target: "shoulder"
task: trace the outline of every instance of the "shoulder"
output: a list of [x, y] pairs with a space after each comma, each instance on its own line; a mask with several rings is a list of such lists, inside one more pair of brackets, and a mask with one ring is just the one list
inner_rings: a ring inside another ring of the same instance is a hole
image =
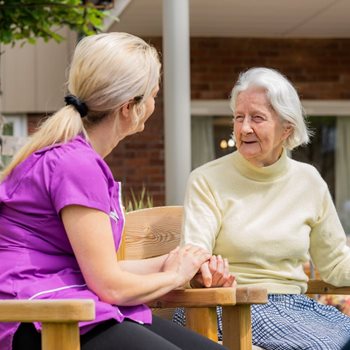
[[226, 170], [226, 171], [232, 166], [233, 162], [233, 155], [232, 153], [214, 160], [207, 163], [197, 168], [192, 171], [191, 176], [195, 176], [193, 177], [200, 176], [206, 176], [210, 177], [214, 174], [218, 175], [219, 172]]
[[96, 153], [88, 142], [81, 137], [76, 137], [76, 138], [66, 143], [53, 146], [36, 152], [40, 156], [46, 159], [44, 162], [51, 171], [58, 172], [62, 174], [68, 173], [72, 173], [78, 176], [91, 176], [96, 173], [96, 175], [100, 176], [102, 175], [107, 178], [112, 177], [111, 171], [103, 159]]
[[323, 193], [328, 190], [328, 186], [326, 182], [322, 177], [320, 173], [314, 165], [298, 161], [293, 159], [289, 159], [290, 171], [290, 175], [292, 176], [294, 183], [302, 183], [308, 186], [310, 190], [314, 190], [319, 191]]
[[290, 170], [297, 174], [298, 177], [305, 177], [311, 180], [318, 181], [324, 181], [322, 178], [321, 174], [319, 172], [316, 167], [311, 164], [302, 162], [289, 158]]
[[103, 160], [85, 140], [77, 138], [67, 143], [53, 147], [46, 151], [44, 150], [43, 170], [46, 187], [56, 211], [58, 212], [64, 207], [68, 205], [81, 205], [101, 210], [108, 213], [110, 208], [110, 201], [114, 189], [115, 183], [111, 172], [107, 165]]
[[224, 186], [228, 182], [231, 177], [231, 173], [233, 168], [233, 153], [228, 155], [224, 156], [217, 159], [209, 162], [193, 170], [190, 175], [188, 181], [188, 186], [206, 188], [213, 190], [219, 186]]

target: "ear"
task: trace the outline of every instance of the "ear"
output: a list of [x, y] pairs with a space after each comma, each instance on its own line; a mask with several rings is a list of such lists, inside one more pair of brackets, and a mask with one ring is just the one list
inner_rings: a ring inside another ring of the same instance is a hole
[[121, 116], [126, 119], [130, 118], [131, 109], [131, 105], [132, 104], [128, 103], [124, 105], [123, 105], [120, 111]]
[[287, 139], [292, 133], [294, 129], [293, 125], [291, 123], [287, 122], [284, 126], [284, 127], [283, 135], [284, 139]]

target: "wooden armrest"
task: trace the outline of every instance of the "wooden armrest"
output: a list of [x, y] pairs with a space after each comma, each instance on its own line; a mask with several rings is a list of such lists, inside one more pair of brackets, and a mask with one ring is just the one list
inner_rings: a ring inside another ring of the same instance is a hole
[[60, 300], [0, 300], [0, 322], [13, 322], [17, 321], [26, 322], [32, 322], [36, 321], [41, 322], [73, 322], [93, 320], [95, 317], [95, 306], [93, 300], [83, 299], [64, 299]]
[[250, 304], [260, 304], [268, 302], [267, 291], [265, 288], [244, 286], [240, 286], [236, 288], [210, 288], [188, 289], [180, 289], [174, 290], [148, 305], [156, 308], [177, 307], [186, 307], [186, 325], [191, 329], [214, 341], [218, 341], [217, 334], [217, 324], [216, 305], [222, 305], [222, 310], [224, 333], [223, 341], [225, 346], [230, 349], [251, 349], [252, 334], [251, 333], [251, 323]]
[[236, 288], [199, 288], [197, 289], [176, 289], [153, 301], [148, 304], [150, 307], [159, 308], [189, 307], [213, 307], [219, 305], [234, 305], [236, 302]]
[[191, 307], [214, 307], [218, 305], [224, 306], [228, 305], [245, 304], [254, 304], [267, 303], [267, 291], [265, 288], [255, 287], [247, 287], [230, 288], [209, 288], [187, 289], [177, 289], [170, 292], [156, 300], [149, 303], [149, 306], [155, 308]]
[[59, 299], [54, 300], [0, 300], [0, 322], [42, 322], [42, 350], [76, 350], [80, 349], [80, 342], [78, 322], [93, 320], [95, 317], [95, 305], [93, 300], [85, 299]]
[[319, 280], [310, 280], [308, 283], [308, 288], [306, 293], [309, 294], [327, 294], [346, 295], [350, 294], [350, 287], [336, 287], [323, 281]]
[[236, 303], [237, 305], [246, 304], [264, 304], [268, 302], [268, 297], [267, 290], [266, 288], [249, 286], [238, 286], [236, 289]]

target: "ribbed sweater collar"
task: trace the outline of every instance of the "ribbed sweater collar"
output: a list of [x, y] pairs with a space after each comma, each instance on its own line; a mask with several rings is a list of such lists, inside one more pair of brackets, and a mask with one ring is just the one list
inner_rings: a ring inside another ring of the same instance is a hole
[[281, 157], [273, 164], [269, 166], [263, 167], [257, 167], [253, 165], [248, 161], [237, 151], [233, 153], [233, 159], [234, 165], [240, 174], [252, 180], [262, 182], [266, 182], [274, 180], [282, 176], [287, 173], [288, 169], [288, 160], [287, 153], [284, 148]]

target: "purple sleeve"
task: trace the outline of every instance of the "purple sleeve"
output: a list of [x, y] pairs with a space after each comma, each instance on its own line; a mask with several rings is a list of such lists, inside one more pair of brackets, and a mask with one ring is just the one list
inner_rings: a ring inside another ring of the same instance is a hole
[[71, 154], [65, 154], [64, 158], [59, 160], [51, 173], [50, 186], [50, 194], [53, 206], [58, 213], [64, 207], [70, 205], [79, 205], [100, 210], [108, 214], [110, 211], [110, 199], [108, 175], [106, 169], [107, 165], [103, 164], [102, 160], [98, 159], [92, 154], [84, 154], [75, 153]]

